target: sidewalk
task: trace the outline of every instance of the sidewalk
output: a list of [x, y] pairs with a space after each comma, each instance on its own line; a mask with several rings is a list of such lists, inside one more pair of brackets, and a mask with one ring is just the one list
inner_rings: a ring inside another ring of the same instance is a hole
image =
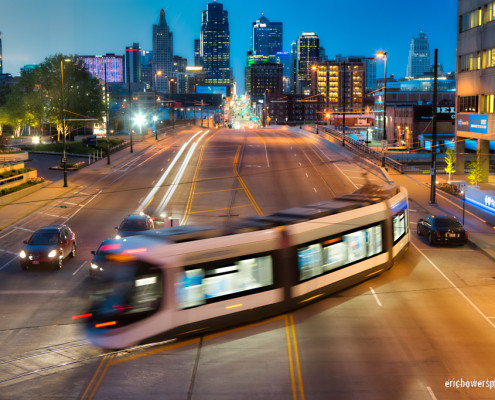
[[[4, 205], [0, 205], [0, 231], [1, 231], [56, 199], [66, 196], [79, 187], [69, 182], [68, 187], [63, 187], [63, 178], [54, 182], [50, 182], [36, 191], [23, 196], [21, 192], [18, 192], [19, 196], [10, 203]], [[105, 157], [95, 162], [80, 171], [88, 170], [95, 171], [101, 174], [108, 173], [111, 169], [115, 168], [153, 145], [157, 141], [153, 135], [140, 142], [133, 141], [133, 153], [130, 153], [129, 146], [110, 155], [111, 164], [107, 165], [107, 158]], [[165, 136], [162, 136], [158, 141], [164, 140]], [[64, 172], [60, 171], [61, 175]]]

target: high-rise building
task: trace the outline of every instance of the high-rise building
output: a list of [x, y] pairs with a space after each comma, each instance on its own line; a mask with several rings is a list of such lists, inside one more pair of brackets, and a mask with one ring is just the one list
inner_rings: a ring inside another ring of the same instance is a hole
[[184, 73], [186, 72], [187, 64], [187, 59], [179, 56], [174, 56], [173, 59], [173, 72], [176, 73]]
[[428, 40], [426, 36], [423, 32], [419, 32], [419, 37], [412, 38], [410, 45], [409, 55], [408, 59], [407, 72], [406, 76], [414, 78], [421, 76], [426, 73], [431, 71], [430, 58], [430, 52], [429, 47]]
[[194, 66], [198, 67], [201, 66], [200, 47], [200, 39], [194, 39]]
[[275, 63], [259, 63], [257, 64], [253, 64], [250, 69], [251, 79], [251, 99], [252, 103], [260, 103], [260, 99], [265, 103], [267, 98], [279, 97], [282, 93], [283, 79], [283, 65]]
[[489, 149], [491, 141], [495, 141], [495, 82], [494, 78], [495, 62], [495, 2], [486, 0], [458, 0], [457, 61], [456, 88], [457, 92], [456, 115], [456, 162], [455, 169], [460, 175], [465, 172], [465, 139], [477, 140], [477, 160], [485, 174], [485, 183], [488, 178], [490, 160]]
[[282, 51], [282, 42], [283, 26], [282, 22], [271, 22], [263, 15], [255, 22], [253, 22], [252, 35], [253, 40], [252, 47], [254, 54], [267, 55], [274, 55], [278, 52]]
[[148, 50], [143, 50], [141, 54], [141, 82], [145, 84], [147, 89], [150, 89], [154, 83], [152, 83], [153, 78], [152, 75], [152, 66], [153, 52]]
[[[165, 16], [165, 11], [161, 8], [158, 25], [153, 25], [153, 54], [152, 69], [153, 79], [155, 79], [155, 73], [156, 75], [156, 90], [162, 92], [168, 92], [168, 79], [172, 78], [173, 66], [173, 35], [167, 24]], [[161, 75], [156, 73], [161, 70]]]
[[251, 67], [257, 64], [272, 63], [276, 62], [275, 56], [270, 56], [254, 54], [252, 51], [248, 51], [247, 54], [246, 61], [247, 61], [245, 69], [245, 91], [250, 97], [252, 92], [251, 87]]
[[203, 67], [205, 75], [205, 84], [212, 86], [226, 86], [230, 88], [231, 82], [230, 53], [230, 37], [228, 17], [228, 12], [223, 9], [223, 4], [216, 2], [206, 4], [208, 9], [203, 11], [202, 16], [200, 43], [200, 48], [201, 64]]
[[107, 83], [124, 83], [124, 55], [107, 54], [103, 56], [77, 56], [77, 59], [82, 61], [85, 67], [88, 71], [102, 82], [106, 80]]
[[277, 52], [275, 56], [276, 63], [284, 65], [283, 66], [283, 92], [285, 93], [289, 93], [290, 68], [290, 63], [291, 59], [290, 54], [289, 52]]
[[289, 92], [293, 94], [297, 93], [296, 92], [297, 74], [297, 44], [294, 40], [291, 44], [290, 49], [290, 64], [289, 69], [290, 67], [289, 76]]
[[131, 83], [137, 83], [141, 82], [141, 49], [138, 43], [133, 43], [133, 45], [126, 47], [125, 59], [126, 73], [126, 82]]
[[0, 31], [0, 74], [3, 74], [3, 61], [2, 56], [3, 58], [2, 53], [2, 35]]
[[358, 56], [352, 56], [344, 57], [339, 54], [333, 59], [337, 62], [344, 62], [342, 61], [351, 62], [363, 62], [365, 65], [365, 93], [371, 92], [377, 89], [376, 64], [376, 58], [372, 57]]
[[319, 37], [314, 33], [303, 32], [298, 38], [297, 43], [297, 93], [302, 94], [308, 94], [311, 90], [311, 74], [312, 66], [320, 61], [319, 56]]
[[359, 61], [345, 60], [339, 61], [329, 61], [317, 63], [312, 70], [313, 85], [316, 89], [313, 94], [323, 95], [325, 99], [327, 112], [334, 112], [338, 113], [345, 112], [352, 112], [359, 113], [363, 111], [363, 104], [365, 80], [365, 64]]

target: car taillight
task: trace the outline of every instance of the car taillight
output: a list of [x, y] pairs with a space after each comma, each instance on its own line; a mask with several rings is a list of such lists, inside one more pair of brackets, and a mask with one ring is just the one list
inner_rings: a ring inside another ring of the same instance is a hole
[[466, 231], [464, 233], [466, 241], [468, 238], [468, 233]]
[[439, 233], [437, 230], [436, 235], [436, 237], [439, 238], [441, 237], [440, 231]]

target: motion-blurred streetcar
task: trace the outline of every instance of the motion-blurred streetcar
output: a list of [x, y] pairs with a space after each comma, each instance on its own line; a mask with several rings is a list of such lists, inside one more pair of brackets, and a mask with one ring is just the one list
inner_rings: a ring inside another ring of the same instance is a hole
[[116, 349], [160, 339], [203, 333], [285, 312], [307, 304], [372, 277], [391, 267], [394, 261], [409, 246], [408, 202], [406, 189], [395, 186], [380, 187], [368, 185], [353, 193], [328, 201], [282, 211], [268, 216], [247, 218], [227, 227], [182, 226], [152, 231], [142, 235], [122, 239], [108, 249], [104, 273], [94, 297], [85, 326], [90, 339], [98, 347]]

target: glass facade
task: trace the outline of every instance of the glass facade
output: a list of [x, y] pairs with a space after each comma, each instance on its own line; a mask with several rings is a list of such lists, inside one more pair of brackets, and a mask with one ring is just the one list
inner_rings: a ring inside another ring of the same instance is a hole
[[494, 94], [491, 94], [487, 95], [482, 95], [481, 98], [481, 113], [494, 113], [495, 111], [495, 96]]
[[[165, 17], [165, 13], [163, 9], [160, 12], [160, 16], [158, 25], [153, 25], [152, 74], [152, 84], [154, 84], [155, 74], [156, 74], [156, 90], [162, 92], [168, 93], [168, 79], [172, 77], [173, 67], [173, 36], [168, 27]], [[161, 76], [156, 73], [161, 70]]]
[[481, 65], [481, 61], [480, 52], [474, 52], [476, 53], [472, 53], [460, 56], [459, 65], [459, 71], [462, 72], [468, 71], [479, 70]]
[[283, 27], [282, 22], [270, 22], [266, 17], [262, 16], [260, 19], [253, 23], [253, 42], [252, 46], [254, 54], [263, 55], [274, 55], [278, 52], [282, 51], [282, 41]]
[[458, 110], [456, 111], [460, 113], [465, 112], [478, 112], [478, 96], [460, 96], [459, 95], [457, 104]]
[[297, 45], [297, 94], [309, 94], [311, 86], [311, 76], [312, 66], [320, 61], [319, 56], [319, 37], [313, 33], [304, 33], [298, 38]]
[[481, 8], [468, 12], [460, 17], [460, 32], [463, 32], [481, 25], [482, 21], [482, 12]]
[[418, 37], [412, 39], [410, 46], [408, 62], [407, 69], [407, 77], [411, 77], [415, 78], [423, 75], [427, 72], [431, 71], [430, 57], [430, 53], [428, 40], [426, 36], [423, 32], [420, 32]]

